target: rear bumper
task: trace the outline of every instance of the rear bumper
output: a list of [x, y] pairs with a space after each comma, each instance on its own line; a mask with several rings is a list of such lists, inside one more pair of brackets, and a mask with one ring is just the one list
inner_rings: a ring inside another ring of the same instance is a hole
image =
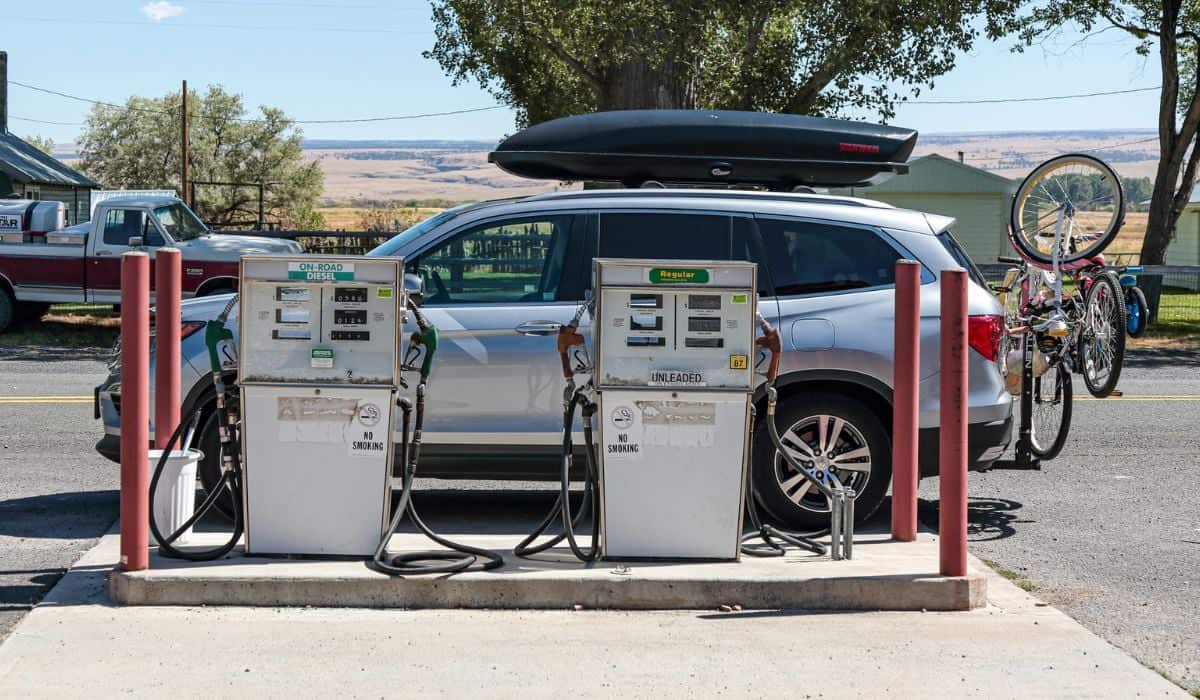
[[120, 440], [118, 435], [106, 434], [96, 443], [95, 448], [97, 452], [111, 461], [120, 463]]
[[[968, 441], [967, 466], [969, 471], [984, 471], [1003, 455], [1011, 442], [1013, 419], [1009, 416], [999, 421], [968, 424]], [[918, 435], [919, 471], [921, 477], [934, 476], [939, 473], [939, 452], [940, 428], [921, 428]]]

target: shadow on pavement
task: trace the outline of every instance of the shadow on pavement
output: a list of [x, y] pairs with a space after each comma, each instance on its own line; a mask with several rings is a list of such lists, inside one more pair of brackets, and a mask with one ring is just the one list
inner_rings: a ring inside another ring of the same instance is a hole
[[1140, 348], [1127, 350], [1123, 363], [1125, 367], [1149, 369], [1166, 366], [1175, 367], [1200, 366], [1200, 350], [1157, 348]]
[[[1007, 499], [983, 498], [969, 497], [968, 502], [968, 541], [988, 541], [1004, 539], [1017, 533], [1012, 523], [1030, 521], [1019, 521], [1015, 512], [1023, 507], [1022, 503]], [[918, 503], [918, 517], [922, 524], [936, 531], [939, 521], [939, 501], [920, 499]]]
[[100, 536], [117, 517], [119, 505], [119, 493], [115, 490], [102, 491], [70, 492], [11, 499], [0, 502], [0, 535], [28, 539], [58, 539], [67, 540], [88, 539]]

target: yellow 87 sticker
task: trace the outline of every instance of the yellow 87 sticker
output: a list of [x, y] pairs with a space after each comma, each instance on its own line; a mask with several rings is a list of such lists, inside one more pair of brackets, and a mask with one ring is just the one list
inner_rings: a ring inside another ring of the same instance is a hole
[[748, 356], [740, 354], [730, 355], [729, 368], [733, 370], [740, 370], [748, 368]]

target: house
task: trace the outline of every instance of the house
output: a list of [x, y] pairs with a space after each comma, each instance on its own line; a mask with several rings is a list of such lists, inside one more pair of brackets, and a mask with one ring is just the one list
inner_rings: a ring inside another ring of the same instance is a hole
[[898, 207], [953, 217], [958, 221], [953, 230], [955, 237], [973, 260], [978, 263], [994, 263], [1000, 255], [1014, 255], [1006, 234], [1012, 204], [1019, 182], [935, 153], [909, 160], [910, 170], [907, 175], [897, 175], [875, 186], [830, 190], [834, 194], [843, 194], [882, 201]]
[[7, 71], [7, 54], [0, 51], [0, 198], [9, 197], [63, 202], [66, 206], [68, 224], [80, 223], [90, 218], [90, 194], [99, 184], [9, 132], [8, 126]]
[[1181, 214], [1177, 223], [1175, 237], [1167, 248], [1164, 262], [1168, 265], [1200, 266], [1200, 190], [1194, 190], [1191, 198]]

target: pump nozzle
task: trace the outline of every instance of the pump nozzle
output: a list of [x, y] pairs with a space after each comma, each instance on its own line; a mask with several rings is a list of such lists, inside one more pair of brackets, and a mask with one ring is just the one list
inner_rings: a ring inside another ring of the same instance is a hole
[[762, 336], [755, 338], [755, 346], [763, 348], [770, 352], [771, 356], [768, 367], [767, 378], [768, 383], [773, 385], [778, 373], [782, 351], [782, 341], [779, 332], [766, 319], [761, 313], [757, 313], [757, 321], [762, 332]]

